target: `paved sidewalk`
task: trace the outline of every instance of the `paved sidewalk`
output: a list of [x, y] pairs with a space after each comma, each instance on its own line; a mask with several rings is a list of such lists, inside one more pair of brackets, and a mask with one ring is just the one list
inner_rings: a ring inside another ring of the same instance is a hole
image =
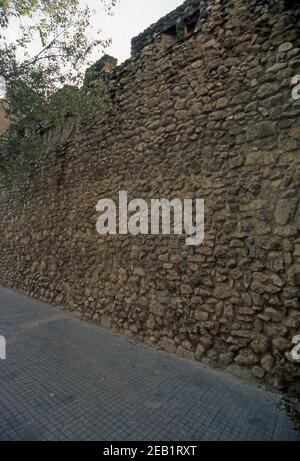
[[76, 319], [51, 307], [5, 289], [0, 289], [0, 334], [7, 338], [7, 360], [0, 360], [0, 440], [139, 440], [156, 441], [253, 440], [300, 440], [300, 433], [292, 430], [288, 416], [278, 410], [276, 396], [215, 371], [191, 364], [157, 351], [134, 344], [123, 338]]

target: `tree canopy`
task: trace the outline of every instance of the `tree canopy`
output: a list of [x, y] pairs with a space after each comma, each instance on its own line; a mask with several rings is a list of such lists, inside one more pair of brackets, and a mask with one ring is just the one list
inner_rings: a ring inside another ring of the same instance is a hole
[[[38, 127], [41, 123], [55, 126], [63, 121], [66, 115], [78, 116], [90, 112], [88, 94], [82, 84], [84, 72], [87, 66], [91, 65], [90, 56], [95, 49], [101, 51], [110, 44], [110, 40], [101, 38], [99, 31], [91, 33], [91, 19], [94, 13], [87, 4], [83, 4], [78, 0], [0, 0], [0, 75], [5, 81], [6, 87], [7, 117], [11, 124], [0, 141], [0, 169], [7, 171], [7, 165], [14, 166], [29, 160], [36, 144]], [[99, 0], [107, 14], [112, 14], [117, 0]], [[101, 105], [101, 88], [94, 88], [98, 95], [89, 96], [94, 108]], [[18, 34], [10, 32], [17, 30]], [[82, 102], [84, 93], [84, 105]]]

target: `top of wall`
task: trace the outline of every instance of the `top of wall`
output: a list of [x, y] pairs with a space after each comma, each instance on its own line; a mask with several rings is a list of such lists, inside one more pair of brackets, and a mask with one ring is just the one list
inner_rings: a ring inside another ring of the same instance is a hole
[[208, 0], [186, 0], [183, 4], [162, 18], [157, 22], [149, 27], [143, 32], [136, 37], [133, 38], [131, 43], [132, 55], [139, 53], [142, 49], [153, 42], [158, 36], [176, 26], [179, 22], [184, 20], [193, 15], [203, 7], [207, 5]]

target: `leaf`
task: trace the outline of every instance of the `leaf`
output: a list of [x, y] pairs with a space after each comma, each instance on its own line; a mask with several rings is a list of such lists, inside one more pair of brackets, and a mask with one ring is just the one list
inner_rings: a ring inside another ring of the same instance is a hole
[[38, 30], [41, 42], [43, 47], [45, 47], [46, 46], [46, 42], [44, 38], [44, 37], [41, 27], [38, 27]]

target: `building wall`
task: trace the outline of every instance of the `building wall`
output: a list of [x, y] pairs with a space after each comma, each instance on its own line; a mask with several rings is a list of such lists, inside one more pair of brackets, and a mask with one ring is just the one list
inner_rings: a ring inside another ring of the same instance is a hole
[[[291, 98], [291, 78], [299, 72], [299, 6], [281, 1], [235, 0], [224, 2], [211, 0], [201, 32], [168, 49], [163, 49], [159, 39], [114, 71], [106, 81], [112, 91], [114, 113], [84, 126], [69, 122], [62, 131], [47, 133], [43, 165], [29, 183], [13, 192], [2, 195], [0, 214], [0, 284], [24, 291], [29, 295], [80, 313], [83, 318], [185, 358], [198, 360], [210, 366], [250, 371], [256, 377], [277, 387], [291, 383], [299, 377], [299, 366], [285, 356], [292, 348], [292, 338], [300, 332], [299, 285], [300, 281], [299, 192], [300, 103]], [[130, 198], [205, 198], [205, 243], [198, 247], [188, 247], [181, 236], [98, 236], [95, 225], [98, 216], [95, 207], [100, 198], [117, 198], [119, 190], [127, 190]]]
[[0, 100], [0, 135], [1, 135], [5, 132], [9, 125], [9, 123], [7, 119], [5, 117], [5, 109], [4, 105]]

